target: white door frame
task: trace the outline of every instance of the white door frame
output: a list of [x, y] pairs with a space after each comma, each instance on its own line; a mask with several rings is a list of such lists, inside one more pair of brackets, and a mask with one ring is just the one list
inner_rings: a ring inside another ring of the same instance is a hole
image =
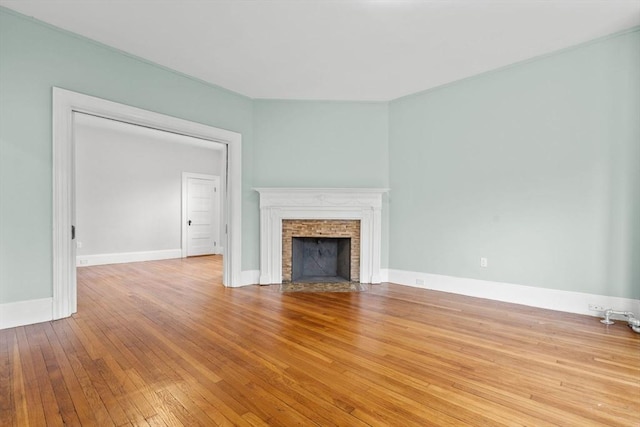
[[75, 223], [75, 146], [73, 124], [73, 112], [79, 112], [198, 138], [212, 142], [226, 144], [228, 178], [225, 183], [223, 221], [228, 231], [224, 239], [224, 285], [231, 287], [240, 286], [241, 260], [241, 134], [106, 100], [54, 87], [53, 92], [53, 318], [57, 319], [69, 316], [77, 311], [76, 254], [75, 243], [72, 239], [71, 230]]
[[[187, 258], [188, 249], [188, 242], [187, 238], [188, 228], [187, 222], [188, 192], [188, 179], [193, 178], [211, 180], [216, 182], [220, 188], [224, 187], [220, 180], [220, 176], [205, 174], [185, 172], [182, 172], [182, 181], [181, 204], [182, 213], [181, 216], [181, 246], [182, 258]], [[221, 217], [220, 213], [224, 211], [224, 202], [218, 194], [220, 204], [219, 205], [217, 225], [217, 233], [219, 236], [223, 236], [221, 225]], [[222, 240], [221, 238], [218, 246], [214, 252], [218, 255]], [[224, 172], [221, 176], [225, 176]]]

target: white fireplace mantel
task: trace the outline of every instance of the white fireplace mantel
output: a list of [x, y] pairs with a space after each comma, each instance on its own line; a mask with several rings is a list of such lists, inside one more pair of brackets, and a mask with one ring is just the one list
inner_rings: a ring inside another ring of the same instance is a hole
[[333, 220], [360, 220], [360, 282], [365, 283], [380, 283], [381, 245], [381, 217], [382, 195], [390, 190], [382, 188], [254, 188], [260, 195], [260, 285], [282, 283], [282, 220], [288, 219]]

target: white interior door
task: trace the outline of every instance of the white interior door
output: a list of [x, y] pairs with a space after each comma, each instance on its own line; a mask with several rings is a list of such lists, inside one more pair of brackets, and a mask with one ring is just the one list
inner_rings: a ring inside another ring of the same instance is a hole
[[186, 224], [186, 256], [204, 255], [220, 253], [220, 177], [199, 175], [197, 177], [191, 176], [186, 176], [186, 216], [184, 220]]

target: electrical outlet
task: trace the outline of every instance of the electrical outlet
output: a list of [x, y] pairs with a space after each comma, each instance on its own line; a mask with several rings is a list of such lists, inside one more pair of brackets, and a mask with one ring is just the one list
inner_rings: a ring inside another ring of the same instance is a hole
[[420, 285], [420, 286], [424, 285], [424, 280], [422, 279], [416, 279], [415, 282], [416, 285]]
[[480, 260], [480, 266], [484, 268], [488, 267], [488, 259], [485, 257], [481, 257]]
[[605, 310], [603, 306], [598, 305], [594, 304], [589, 304], [588, 307], [590, 311], [603, 311]]

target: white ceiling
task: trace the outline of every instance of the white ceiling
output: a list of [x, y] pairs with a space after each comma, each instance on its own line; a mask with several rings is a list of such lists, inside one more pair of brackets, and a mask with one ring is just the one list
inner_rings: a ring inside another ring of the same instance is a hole
[[334, 100], [388, 100], [431, 88], [629, 28], [640, 24], [640, 0], [281, 0], [0, 0], [0, 5], [192, 76], [254, 98]]

